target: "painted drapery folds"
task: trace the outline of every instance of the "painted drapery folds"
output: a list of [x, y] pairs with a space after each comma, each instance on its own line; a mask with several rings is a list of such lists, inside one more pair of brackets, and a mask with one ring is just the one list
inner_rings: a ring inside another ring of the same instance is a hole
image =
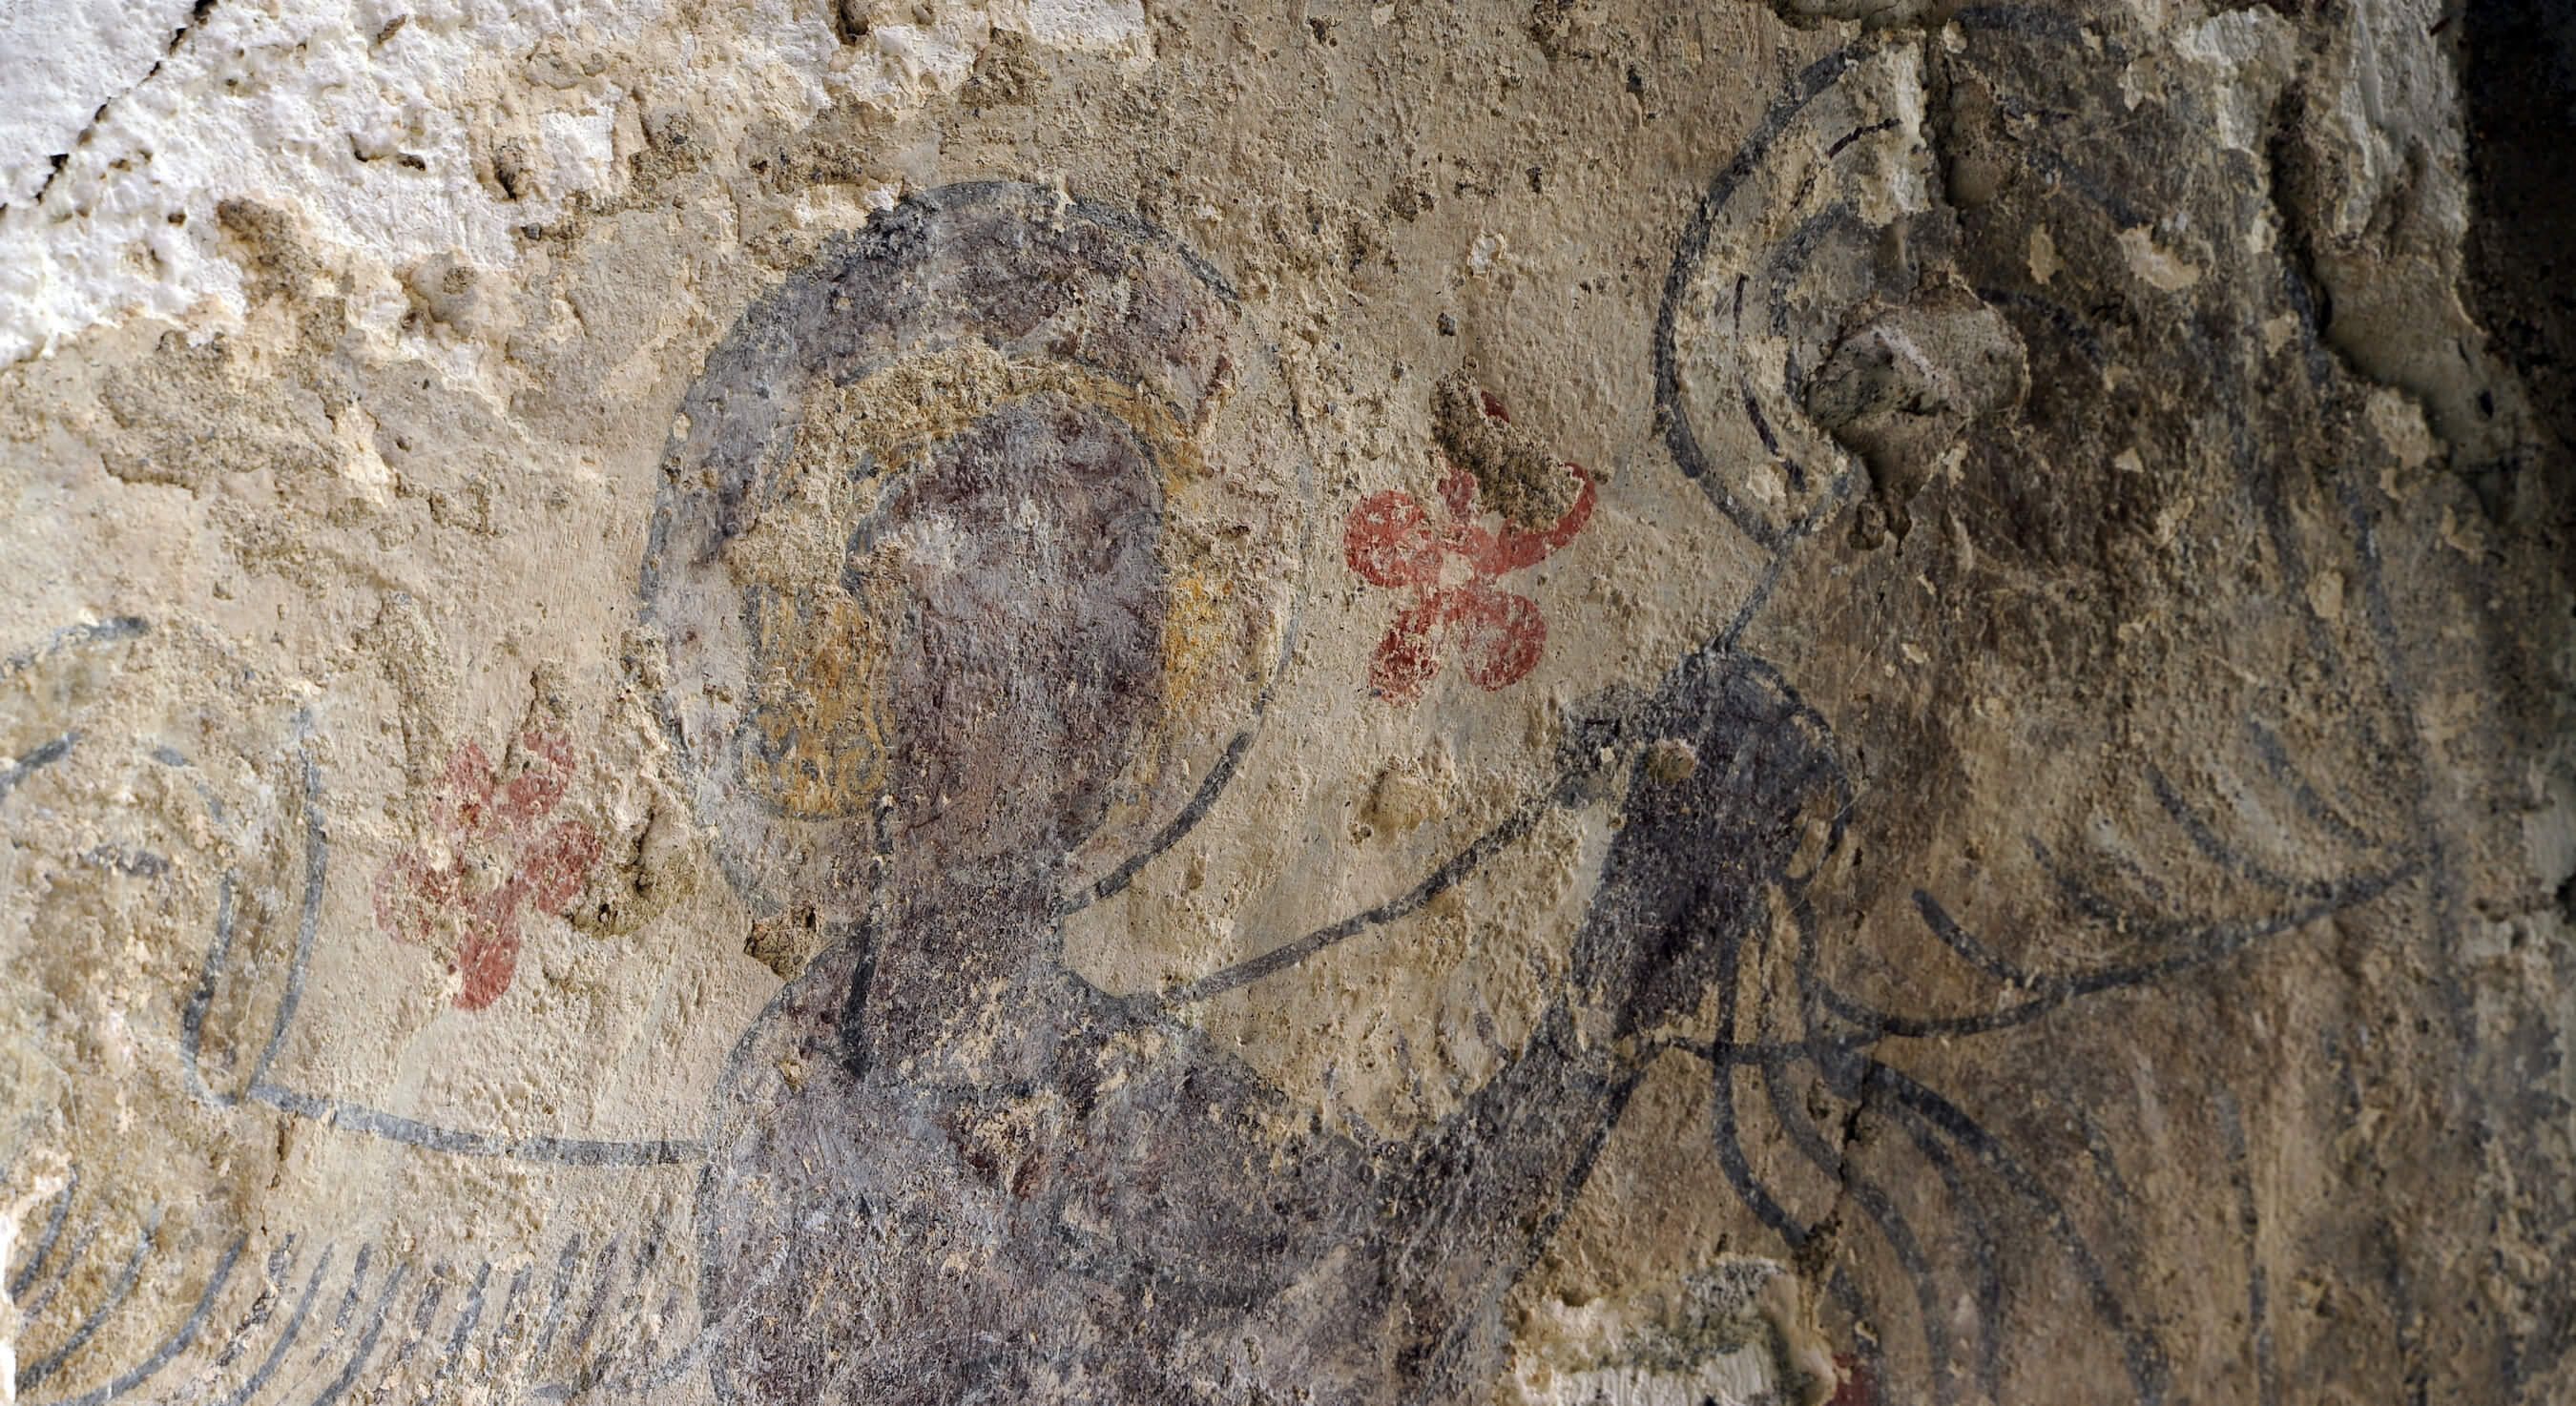
[[[245, 271], [227, 298], [92, 321], [0, 374], [20, 602], [0, 676], [1, 990], [0, 1359], [23, 1403], [360, 1401], [1653, 1403], [2556, 1401], [2570, 1389], [2567, 933], [2576, 808], [2565, 729], [2564, 414], [2525, 380], [2552, 327], [2455, 292], [2479, 213], [2442, 28], [2355, 9], [1781, 5], [1696, 12], [1553, 0], [1525, 12], [813, 6], [756, 47], [709, 14], [568, 26], [458, 117], [463, 198], [511, 207], [506, 244], [386, 264], [399, 220], [330, 224], [247, 188], [161, 222]], [[424, 116], [353, 142], [437, 180], [446, 128]], [[175, 84], [249, 20], [204, 5], [166, 46]], [[390, 85], [400, 47], [481, 42], [425, 15], [365, 37]], [[65, 192], [124, 179], [64, 156]]]

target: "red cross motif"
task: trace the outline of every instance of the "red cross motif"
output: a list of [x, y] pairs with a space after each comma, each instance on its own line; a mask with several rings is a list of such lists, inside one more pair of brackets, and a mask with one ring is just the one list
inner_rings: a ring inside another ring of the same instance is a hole
[[[1434, 636], [1444, 636], [1467, 677], [1485, 690], [1499, 690], [1528, 675], [1543, 655], [1548, 628], [1535, 601], [1495, 586], [1500, 576], [1535, 565], [1571, 540], [1586, 524], [1597, 500], [1593, 480], [1578, 464], [1563, 465], [1581, 483], [1578, 498], [1552, 526], [1534, 532], [1505, 521], [1498, 530], [1484, 525], [1475, 478], [1453, 462], [1437, 485], [1449, 519], [1437, 526], [1414, 495], [1400, 490], [1372, 494], [1355, 508], [1345, 529], [1346, 562], [1372, 585], [1416, 592], [1376, 647], [1369, 676], [1376, 695], [1401, 706], [1415, 702], [1442, 665]], [[1508, 423], [1508, 416], [1494, 396], [1481, 397], [1485, 415]]]
[[470, 1012], [488, 1007], [511, 987], [521, 944], [519, 916], [523, 906], [542, 912], [560, 911], [577, 894], [601, 855], [601, 842], [592, 828], [570, 819], [539, 830], [538, 823], [559, 805], [575, 766], [569, 737], [529, 730], [518, 738], [525, 768], [504, 783], [478, 744], [468, 743], [452, 754], [433, 818], [438, 841], [435, 852], [405, 851], [385, 867], [374, 886], [374, 905], [379, 928], [399, 942], [426, 943], [445, 931], [456, 934], [450, 969], [462, 975], [454, 1005]]

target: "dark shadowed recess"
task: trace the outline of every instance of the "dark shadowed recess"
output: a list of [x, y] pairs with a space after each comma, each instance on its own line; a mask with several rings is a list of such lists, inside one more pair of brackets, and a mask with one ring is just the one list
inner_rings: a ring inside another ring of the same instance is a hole
[[[2466, 0], [2460, 10], [2460, 66], [2471, 183], [2471, 214], [2462, 297], [2524, 384], [2532, 403], [2536, 444], [2504, 471], [2510, 480], [2480, 492], [2504, 531], [2508, 574], [2533, 573], [2540, 599], [2551, 599], [2546, 575], [2554, 570], [2560, 611], [2576, 586], [2576, 5], [2564, 0]], [[2570, 681], [2550, 666], [2572, 626], [2565, 616], [2554, 620], [2522, 619], [2490, 629], [2486, 643], [2495, 652], [2507, 703], [2530, 709], [2531, 735], [2542, 745], [2570, 729]], [[2531, 1314], [2543, 1327], [2506, 1360], [2504, 1378], [2516, 1390], [2546, 1379], [2576, 1341], [2576, 1282], [2565, 1276]], [[2540, 1106], [2532, 1122], [2564, 1124], [2566, 1105], [2539, 1092], [2561, 1055], [2550, 1048], [2527, 1074], [2531, 1089], [2514, 1091], [2525, 1108]], [[2564, 1186], [2538, 1190], [2528, 1217], [2565, 1240], [2576, 1200]], [[2576, 923], [2576, 879], [2554, 895], [2563, 918]]]
[[2527, 504], [2545, 515], [2544, 533], [2567, 580], [2576, 579], [2576, 440], [2576, 5], [2564, 0], [2467, 0], [2462, 13], [2462, 76], [2472, 187], [2472, 221], [2468, 237], [2466, 294], [2474, 314], [2528, 385], [2544, 438], [2538, 463], [2519, 466], [2531, 479]]

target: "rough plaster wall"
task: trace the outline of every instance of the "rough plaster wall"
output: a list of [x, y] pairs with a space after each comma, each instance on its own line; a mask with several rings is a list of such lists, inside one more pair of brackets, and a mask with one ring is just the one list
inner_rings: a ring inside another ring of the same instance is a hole
[[2575, 815], [2565, 233], [2576, 40], [2543, 6], [1851, 3], [1174, 6], [1092, 1], [111, 6], [0, 0], [0, 914], [1, 1400], [1789, 1402], [2563, 1400], [2570, 1394]]

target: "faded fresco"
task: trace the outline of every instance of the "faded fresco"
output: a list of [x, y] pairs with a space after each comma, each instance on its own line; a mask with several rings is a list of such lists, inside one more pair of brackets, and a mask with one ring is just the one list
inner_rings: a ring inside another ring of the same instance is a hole
[[[2508, 234], [2461, 143], [2457, 37], [2352, 10], [1786, 4], [1681, 12], [1551, 0], [1531, 10], [831, 6], [563, 21], [458, 101], [457, 188], [508, 210], [500, 249], [395, 260], [399, 219], [335, 236], [277, 188], [138, 185], [111, 108], [0, 219], [92, 220], [158, 191], [164, 283], [235, 268], [222, 297], [91, 315], [0, 372], [11, 600], [0, 677], [0, 1399], [33, 1403], [338, 1401], [1788, 1403], [2555, 1401], [2570, 1390], [2570, 885], [2564, 410], [2465, 261]], [[379, 16], [297, 51], [265, 20], [199, 4], [141, 85], [266, 83], [342, 43], [392, 83], [491, 46], [466, 15]], [[365, 181], [440, 174], [442, 117], [355, 141]]]

